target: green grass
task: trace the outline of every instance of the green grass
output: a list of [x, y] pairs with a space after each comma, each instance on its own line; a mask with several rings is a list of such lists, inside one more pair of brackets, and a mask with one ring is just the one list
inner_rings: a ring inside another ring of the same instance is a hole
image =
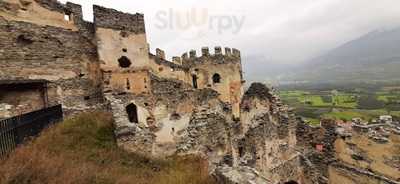
[[346, 94], [342, 93], [332, 98], [335, 103], [324, 102], [321, 95], [315, 94], [309, 93], [311, 92], [301, 91], [284, 91], [280, 93], [281, 98], [286, 102], [288, 102], [291, 104], [303, 104], [303, 106], [320, 107], [332, 107], [334, 103], [335, 105], [334, 107], [343, 108], [354, 108], [358, 105], [353, 94]]
[[307, 104], [314, 107], [327, 107], [332, 106], [332, 103], [326, 103], [323, 101], [321, 96], [315, 95], [305, 95], [307, 96], [302, 96], [297, 99], [305, 104]]
[[[318, 117], [338, 119], [351, 120], [352, 118], [359, 117], [369, 121], [377, 118], [381, 115], [388, 114], [395, 116], [400, 117], [400, 111], [396, 111], [388, 112], [388, 105], [383, 108], [370, 110], [364, 110], [358, 109], [358, 104], [357, 102], [361, 96], [366, 94], [354, 92], [351, 93], [339, 92], [331, 96], [330, 91], [312, 92], [297, 90], [293, 91], [281, 91], [281, 97], [284, 102], [291, 106], [296, 108], [298, 113], [303, 116], [309, 120], [311, 124], [316, 124], [318, 121]], [[382, 101], [386, 103], [396, 98], [400, 99], [400, 93], [395, 92], [383, 91], [373, 92], [377, 95], [377, 100]], [[325, 109], [330, 109], [333, 108], [338, 110], [334, 112], [314, 113], [320, 110]], [[329, 103], [329, 100], [325, 100], [330, 96], [332, 97], [332, 103]], [[303, 109], [315, 109], [309, 112]], [[325, 98], [324, 102], [323, 98]]]
[[308, 124], [312, 126], [320, 126], [320, 120], [319, 119], [307, 118], [306, 117], [306, 121], [308, 121]]
[[117, 145], [114, 138], [112, 120], [110, 119], [111, 115], [103, 113], [94, 113], [90, 114], [83, 114], [76, 118], [68, 120], [43, 132], [42, 135], [30, 143], [17, 149], [8, 159], [0, 161], [0, 184], [35, 184], [50, 183], [67, 184], [78, 183], [103, 184], [124, 183], [147, 184], [160, 184], [213, 183], [211, 179], [209, 178], [205, 161], [197, 157], [174, 157], [163, 159], [156, 159], [145, 156], [133, 154], [120, 149]]
[[396, 96], [394, 95], [378, 95], [377, 98], [378, 100], [386, 102], [389, 102], [389, 98], [396, 98]]
[[342, 94], [334, 97], [335, 105], [336, 103], [335, 107], [350, 108], [356, 108], [357, 104], [357, 102], [354, 96], [355, 95], [349, 94]]
[[341, 111], [339, 112], [331, 112], [323, 115], [323, 118], [335, 119], [340, 120], [344, 120], [349, 121], [353, 118], [359, 117], [363, 119], [368, 118], [368, 117], [361, 113], [353, 111]]

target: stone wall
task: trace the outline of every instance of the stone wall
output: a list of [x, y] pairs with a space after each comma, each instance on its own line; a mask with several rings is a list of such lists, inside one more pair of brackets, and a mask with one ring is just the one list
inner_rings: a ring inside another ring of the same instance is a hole
[[[129, 93], [124, 93], [118, 94], [113, 91], [106, 93], [106, 97], [111, 103], [111, 108], [113, 112], [116, 123], [116, 134], [120, 145], [128, 150], [139, 153], [156, 156], [166, 156], [178, 153], [186, 154], [189, 153], [202, 153], [206, 154], [208, 149], [216, 148], [222, 146], [227, 145], [226, 142], [215, 142], [209, 137], [219, 135], [226, 141], [228, 136], [225, 130], [228, 125], [227, 119], [231, 118], [229, 106], [224, 109], [225, 104], [218, 100], [216, 92], [209, 89], [194, 89], [182, 81], [160, 78], [155, 75], [151, 75], [151, 86], [150, 93], [144, 93], [140, 95], [136, 95]], [[138, 110], [138, 123], [129, 122], [126, 110], [126, 106], [132, 103], [135, 104]], [[208, 133], [210, 136], [203, 136]]]
[[0, 84], [0, 100], [1, 104], [0, 113], [0, 119], [4, 119], [34, 111], [39, 110], [48, 106], [47, 101], [48, 101], [46, 92], [47, 84], [39, 82], [37, 83], [17, 84], [13, 83], [7, 84]]
[[144, 15], [139, 13], [133, 14], [125, 13], [112, 9], [95, 5], [93, 6], [94, 18], [95, 26], [97, 27], [106, 28], [114, 30], [127, 31], [127, 35], [129, 32], [137, 34], [141, 34], [145, 33]]
[[[400, 175], [400, 146], [399, 148], [400, 140], [400, 136], [395, 134], [390, 134], [388, 138], [388, 142], [384, 143], [380, 142], [376, 142], [368, 138], [368, 134], [353, 131], [352, 137], [338, 138], [334, 143], [335, 148], [334, 152], [338, 160], [337, 167], [332, 167], [332, 169], [339, 168], [340, 170], [341, 166], [339, 165], [345, 165], [347, 169], [353, 167], [360, 172], [357, 173], [365, 173], [363, 174], [358, 174], [360, 178], [369, 178], [374, 174], [383, 178], [387, 178], [387, 180], [398, 181], [399, 183]], [[374, 179], [379, 181], [379, 178]]]
[[[189, 55], [184, 54], [181, 59], [182, 65], [184, 68], [188, 68], [188, 83], [195, 87], [192, 81], [196, 80], [196, 87], [200, 89], [205, 88], [210, 88], [216, 91], [220, 94], [219, 98], [223, 101], [232, 104], [233, 114], [236, 118], [239, 118], [240, 110], [239, 108], [240, 104], [240, 100], [243, 94], [242, 83], [243, 83], [241, 61], [240, 52], [235, 49], [225, 48], [225, 52], [223, 54], [221, 47], [215, 47], [214, 55], [209, 53], [209, 49], [206, 47], [202, 49], [202, 55], [198, 57], [195, 50], [189, 51]], [[218, 76], [218, 81], [214, 81], [214, 76]]]
[[[49, 81], [48, 90], [49, 105], [62, 104], [67, 114], [78, 111], [91, 109], [93, 105], [102, 101], [101, 84], [101, 76], [97, 56], [96, 47], [92, 42], [92, 35], [88, 26], [81, 18], [81, 6], [70, 3], [66, 5], [58, 5], [51, 1], [20, 1], [8, 0], [4, 5], [0, 11], [0, 37], [1, 41], [0, 46], [0, 80], [35, 80], [39, 79]], [[75, 14], [74, 19], [69, 21], [64, 20], [64, 13]], [[48, 24], [43, 24], [39, 21], [45, 21]], [[6, 6], [16, 7], [10, 9]]]
[[241, 135], [236, 137], [237, 141], [236, 150], [237, 155], [234, 159], [237, 163], [234, 165], [245, 165], [257, 169], [264, 177], [269, 179], [273, 183], [286, 182], [290, 180], [299, 181], [301, 176], [300, 163], [297, 151], [295, 150], [296, 140], [295, 130], [297, 121], [291, 113], [287, 111], [285, 107], [280, 105], [279, 100], [273, 97], [273, 95], [265, 85], [258, 83], [253, 83], [243, 97], [241, 105]]

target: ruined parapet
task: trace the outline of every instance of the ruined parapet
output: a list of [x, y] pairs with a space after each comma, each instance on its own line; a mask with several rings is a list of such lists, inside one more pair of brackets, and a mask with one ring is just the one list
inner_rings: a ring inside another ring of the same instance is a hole
[[232, 56], [232, 49], [227, 47], [225, 49], [225, 54], [228, 56]]
[[261, 83], [252, 83], [249, 89], [246, 91], [243, 99], [245, 100], [249, 98], [259, 98], [259, 99], [272, 101], [272, 95], [269, 88], [265, 85]]
[[215, 55], [222, 55], [222, 51], [221, 47], [218, 46], [214, 48], [215, 50]]
[[130, 32], [137, 34], [145, 33], [145, 29], [144, 16], [145, 15], [137, 13], [135, 14], [124, 13], [116, 10], [103, 7], [96, 5], [93, 6], [94, 16], [94, 22], [96, 27], [108, 28], [111, 29]]
[[162, 50], [158, 48], [156, 50], [156, 57], [161, 59], [164, 60], [165, 60], [165, 51]]
[[241, 61], [240, 51], [237, 49], [226, 47], [223, 50], [221, 46], [216, 46], [214, 49], [213, 47], [214, 53], [211, 53], [209, 47], [202, 47], [201, 50], [201, 55], [198, 55], [194, 49], [190, 50], [188, 53], [184, 53], [181, 58], [182, 64], [189, 64], [195, 62], [203, 62], [207, 60], [210, 60], [218, 64], [232, 63], [236, 62], [240, 63]]
[[78, 26], [79, 30], [82, 34], [84, 36], [90, 39], [92, 39], [94, 36], [94, 24], [90, 22], [85, 21], [83, 18], [82, 6], [78, 4], [70, 3], [72, 2], [67, 2], [65, 6], [66, 6], [65, 15], [73, 19], [74, 24]]
[[45, 8], [53, 11], [64, 12], [65, 8], [63, 4], [60, 3], [56, 0], [35, 0], [35, 2], [36, 2], [40, 5]]
[[[4, 1], [0, 2], [0, 11], [7, 13], [3, 15], [5, 19], [9, 20], [13, 20], [32, 23], [40, 25], [45, 25], [57, 27], [62, 27], [71, 30], [75, 31], [79, 30], [82, 35], [90, 39], [93, 38], [93, 33], [94, 27], [92, 23], [87, 22], [83, 20], [82, 11], [81, 5], [76, 4], [69, 2], [65, 4], [60, 3], [56, 0], [18, 0], [13, 1]], [[25, 12], [22, 15], [21, 12]]]
[[189, 59], [188, 54], [189, 53], [183, 53], [181, 57], [181, 60], [184, 61]]
[[191, 50], [189, 53], [190, 59], [193, 59], [197, 57], [197, 55], [196, 50]]
[[210, 56], [209, 49], [208, 47], [203, 47], [202, 50], [202, 56], [205, 57]]
[[301, 174], [299, 155], [295, 149], [296, 143], [296, 136], [295, 131], [296, 119], [284, 110], [280, 110], [277, 104], [272, 98], [271, 90], [262, 83], [253, 83], [245, 93], [240, 106], [240, 114], [241, 130], [239, 134], [235, 134], [237, 141], [235, 148], [238, 154], [234, 156], [235, 165], [244, 165], [252, 167], [260, 171], [261, 175], [271, 180], [272, 183], [284, 183], [289, 180], [298, 181], [300, 172]]
[[172, 56], [172, 62], [178, 65], [182, 65], [181, 57], [174, 56], [173, 58]]
[[232, 50], [232, 55], [235, 57], [240, 58], [241, 56], [241, 54], [239, 50], [234, 48]]

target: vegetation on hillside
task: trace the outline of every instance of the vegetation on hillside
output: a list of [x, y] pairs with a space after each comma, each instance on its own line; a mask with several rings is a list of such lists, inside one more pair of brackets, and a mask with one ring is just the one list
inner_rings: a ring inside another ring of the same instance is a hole
[[6, 159], [0, 160], [0, 183], [5, 184], [53, 184], [88, 183], [111, 184], [118, 183], [123, 184], [127, 183], [142, 184], [202, 184], [213, 183], [207, 172], [204, 161], [199, 158], [193, 157], [176, 157], [159, 160], [152, 159], [126, 152], [118, 148], [114, 139], [112, 121], [109, 114], [101, 113], [82, 114], [74, 119], [67, 120], [59, 124], [44, 131], [39, 137], [19, 148]]
[[382, 85], [362, 86], [364, 85], [342, 86], [321, 85], [316, 87], [298, 86], [280, 90], [279, 94], [284, 102], [285, 103], [295, 108], [296, 114], [303, 117], [313, 125], [318, 125], [320, 118], [325, 118], [349, 121], [353, 118], [361, 118], [366, 121], [370, 121], [377, 118], [381, 115], [392, 115], [396, 120], [400, 118], [400, 88], [396, 85]]

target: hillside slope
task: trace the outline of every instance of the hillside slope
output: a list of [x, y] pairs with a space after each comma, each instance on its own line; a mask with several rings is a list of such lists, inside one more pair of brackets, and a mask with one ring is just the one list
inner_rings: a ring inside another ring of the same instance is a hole
[[156, 160], [128, 153], [118, 148], [114, 139], [112, 121], [109, 114], [99, 113], [92, 114], [84, 114], [74, 119], [68, 120], [53, 127], [47, 130], [40, 136], [32, 142], [16, 150], [8, 159], [0, 161], [0, 184], [38, 184], [55, 183], [59, 184], [82, 183], [94, 183], [109, 184], [119, 183], [123, 184], [127, 183], [142, 184], [163, 184], [212, 183], [204, 166], [203, 161], [197, 158], [170, 158], [163, 160]]
[[400, 79], [400, 74], [398, 71], [400, 68], [400, 28], [383, 31], [374, 31], [359, 38], [346, 43], [320, 56], [308, 61], [297, 69], [290, 72], [286, 71], [285, 77], [280, 80], [291, 81], [326, 82], [352, 82], [387, 81], [396, 80]]

